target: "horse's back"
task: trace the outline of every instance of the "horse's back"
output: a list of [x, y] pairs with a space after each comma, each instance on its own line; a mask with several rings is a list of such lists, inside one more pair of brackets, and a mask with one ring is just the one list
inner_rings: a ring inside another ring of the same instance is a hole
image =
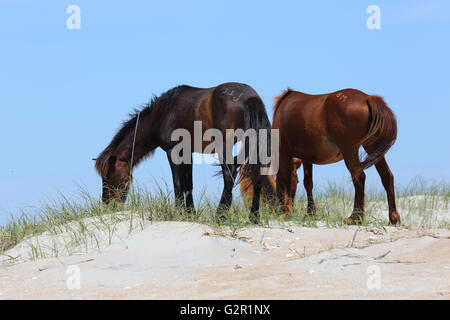
[[327, 97], [327, 94], [317, 95], [312, 95], [296, 91], [292, 91], [281, 101], [274, 111], [273, 128], [292, 132], [292, 134], [296, 131], [301, 130], [305, 131], [312, 130], [315, 128], [318, 129], [315, 123], [320, 121], [322, 117], [322, 112], [324, 103]]
[[345, 89], [334, 92], [314, 95], [296, 91], [292, 91], [289, 96], [284, 99], [279, 107], [275, 110], [274, 117], [274, 123], [277, 122], [279, 127], [286, 125], [286, 121], [306, 130], [310, 129], [317, 128], [317, 123], [331, 119], [338, 119], [344, 117], [350, 118], [360, 116], [367, 117], [368, 113], [368, 109], [366, 103], [368, 95], [361, 91], [354, 89]]

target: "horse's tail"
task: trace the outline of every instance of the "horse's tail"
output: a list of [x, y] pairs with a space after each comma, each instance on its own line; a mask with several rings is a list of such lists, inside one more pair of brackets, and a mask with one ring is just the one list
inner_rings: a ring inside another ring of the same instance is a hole
[[369, 96], [367, 99], [367, 103], [371, 115], [369, 119], [371, 119], [367, 135], [363, 138], [360, 144], [370, 150], [365, 158], [361, 163], [363, 170], [378, 162], [392, 146], [395, 143], [397, 135], [397, 123], [395, 115], [382, 98], [378, 96]]
[[[276, 184], [274, 176], [270, 175], [262, 176], [262, 181], [261, 198], [266, 200], [271, 199], [275, 197]], [[253, 184], [250, 177], [246, 176], [240, 180], [240, 191], [242, 196], [244, 200], [251, 200], [253, 197]], [[242, 168], [245, 170], [245, 163]]]
[[[266, 112], [264, 104], [259, 97], [250, 97], [245, 101], [244, 120], [244, 128], [247, 134], [252, 128], [256, 134], [256, 139], [249, 138], [247, 143], [243, 141], [245, 147], [246, 161], [245, 166], [242, 166], [239, 174], [240, 176], [240, 181], [245, 178], [250, 178], [252, 182], [260, 181], [261, 174], [261, 170], [264, 165], [260, 153], [260, 147], [264, 147], [264, 143], [266, 143], [267, 156], [271, 156], [271, 125]], [[261, 130], [265, 130], [265, 135], [263, 135]], [[260, 140], [265, 137], [264, 141]]]

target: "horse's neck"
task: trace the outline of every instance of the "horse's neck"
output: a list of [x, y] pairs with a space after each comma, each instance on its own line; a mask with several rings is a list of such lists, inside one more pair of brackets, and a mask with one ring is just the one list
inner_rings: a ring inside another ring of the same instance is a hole
[[148, 139], [142, 138], [142, 141], [136, 141], [134, 145], [134, 149], [133, 151], [133, 147], [130, 152], [130, 159], [132, 159], [133, 167], [140, 163], [142, 160], [151, 155], [155, 152], [156, 149], [159, 145], [154, 142], [153, 139]]
[[130, 163], [132, 163], [132, 167], [134, 167], [138, 164], [144, 159], [148, 156], [152, 154], [159, 145], [155, 141], [157, 140], [153, 136], [149, 130], [139, 130], [139, 129], [135, 132], [134, 130], [126, 139], [122, 144], [122, 150], [118, 150], [118, 154], [119, 158]]

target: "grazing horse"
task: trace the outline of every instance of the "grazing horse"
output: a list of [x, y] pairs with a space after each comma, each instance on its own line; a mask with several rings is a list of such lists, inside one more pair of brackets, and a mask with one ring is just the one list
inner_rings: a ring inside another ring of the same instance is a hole
[[[385, 158], [385, 154], [395, 142], [397, 134], [397, 123], [394, 114], [381, 97], [366, 94], [354, 89], [347, 89], [327, 94], [311, 95], [287, 89], [275, 99], [272, 129], [279, 129], [279, 169], [276, 181], [276, 192], [282, 204], [285, 218], [291, 209], [291, 204], [296, 188], [296, 171], [293, 158], [302, 159], [297, 168], [302, 162], [304, 166], [304, 186], [306, 190], [308, 202], [307, 214], [312, 214], [315, 209], [313, 195], [312, 164], [329, 164], [337, 162], [343, 159], [351, 175], [355, 190], [355, 196], [353, 213], [344, 221], [348, 224], [354, 224], [361, 223], [364, 215], [364, 205], [365, 169], [375, 165], [387, 194], [389, 209], [389, 222], [393, 225], [400, 225], [400, 217], [396, 209], [394, 187], [394, 179]], [[359, 152], [361, 146], [365, 149], [366, 153], [365, 159], [360, 159]]]
[[[239, 140], [235, 136], [231, 136], [233, 143], [228, 145], [226, 142], [230, 135], [227, 129], [254, 129], [257, 133], [262, 129], [267, 130], [267, 140], [270, 146], [270, 132], [271, 126], [263, 103], [256, 91], [246, 84], [234, 83], [226, 83], [210, 88], [198, 88], [184, 85], [176, 87], [153, 99], [148, 105], [132, 114], [131, 119], [125, 122], [109, 144], [96, 159], [95, 167], [102, 179], [102, 201], [107, 204], [113, 199], [125, 202], [132, 177], [131, 170], [146, 157], [153, 153], [156, 148], [160, 147], [166, 152], [172, 173], [176, 203], [194, 211], [192, 192], [193, 187], [192, 176], [192, 152], [203, 153], [212, 142], [202, 139], [207, 129], [218, 129], [223, 137], [222, 146], [227, 146], [221, 150], [209, 148], [210, 153], [218, 152], [221, 163], [224, 186], [219, 208], [229, 208], [232, 201], [232, 190], [239, 166], [237, 157], [232, 156], [233, 144]], [[249, 162], [246, 170], [240, 170], [241, 178], [249, 178], [256, 187], [251, 210], [255, 218], [259, 205], [260, 181], [262, 164], [259, 157], [258, 145], [245, 145], [244, 156], [247, 162], [251, 153], [256, 151], [257, 155], [256, 163]], [[175, 161], [171, 153], [180, 140], [174, 141], [172, 135], [176, 129], [181, 129], [193, 136], [188, 143], [190, 147], [188, 156], [183, 149], [180, 153], [183, 158], [188, 157], [188, 161]], [[200, 143], [196, 143], [195, 121], [201, 121]], [[215, 135], [212, 140], [214, 145], [219, 145]], [[232, 159], [232, 163], [228, 163], [227, 153]]]

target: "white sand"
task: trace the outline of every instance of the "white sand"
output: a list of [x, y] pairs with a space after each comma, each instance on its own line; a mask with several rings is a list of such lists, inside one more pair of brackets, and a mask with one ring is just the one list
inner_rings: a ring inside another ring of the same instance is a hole
[[[389, 227], [385, 230], [351, 227], [347, 229], [309, 228], [291, 226], [272, 228], [252, 228], [241, 230], [234, 236], [226, 230], [217, 233], [209, 227], [193, 223], [175, 222], [160, 222], [146, 225], [143, 230], [136, 229], [129, 235], [129, 222], [118, 223], [110, 245], [107, 231], [98, 231], [97, 237], [102, 240], [71, 250], [70, 255], [62, 249], [56, 252], [50, 249], [58, 242], [61, 248], [71, 240], [70, 230], [56, 236], [46, 235], [31, 239], [9, 250], [6, 255], [0, 258], [0, 299], [67, 299], [130, 299], [339, 299], [343, 298], [358, 299], [375, 298], [394, 299], [403, 298], [450, 299], [450, 231], [434, 229], [428, 230], [410, 230], [403, 228]], [[29, 243], [39, 243], [42, 250], [47, 252], [47, 256], [57, 253], [59, 257], [33, 260]], [[80, 289], [69, 289], [66, 283], [74, 277], [66, 272], [74, 265], [80, 268]], [[379, 271], [380, 289], [368, 288], [367, 283], [377, 283], [370, 280], [372, 267]]]

